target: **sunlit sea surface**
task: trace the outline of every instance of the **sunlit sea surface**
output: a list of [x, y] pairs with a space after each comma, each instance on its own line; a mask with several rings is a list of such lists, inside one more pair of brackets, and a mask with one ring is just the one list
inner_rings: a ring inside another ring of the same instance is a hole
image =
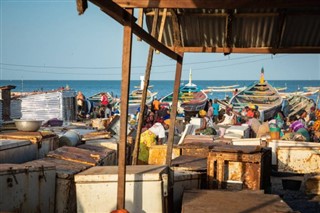
[[[14, 85], [17, 87], [12, 91], [21, 92], [28, 92], [40, 90], [46, 91], [68, 86], [76, 91], [82, 91], [87, 98], [95, 94], [103, 91], [113, 93], [114, 96], [120, 97], [121, 91], [121, 81], [83, 81], [75, 80], [77, 81], [67, 80], [60, 81], [52, 80], [19, 80], [11, 80], [13, 81], [5, 80], [0, 81], [0, 86], [10, 85]], [[280, 80], [267, 81], [275, 87], [287, 87], [287, 90], [284, 92], [294, 92], [299, 90], [303, 91], [305, 87], [311, 87], [320, 86], [320, 80], [296, 80], [292, 81]], [[239, 85], [239, 87], [248, 86], [255, 82], [250, 80], [251, 81], [223, 80], [218, 80], [214, 81], [204, 80], [194, 80], [193, 83], [204, 89], [211, 86], [218, 86]], [[174, 81], [154, 80], [150, 82], [151, 90], [158, 93], [157, 97], [160, 98], [173, 91]], [[216, 93], [208, 93], [209, 98], [214, 98], [223, 99], [227, 96], [232, 96], [232, 92], [222, 92]], [[139, 80], [134, 80], [130, 82], [130, 91], [134, 90], [136, 85], [137, 86], [141, 85]], [[312, 98], [316, 101], [317, 99], [317, 94], [309, 97]], [[189, 81], [181, 81], [181, 84], [185, 84]]]

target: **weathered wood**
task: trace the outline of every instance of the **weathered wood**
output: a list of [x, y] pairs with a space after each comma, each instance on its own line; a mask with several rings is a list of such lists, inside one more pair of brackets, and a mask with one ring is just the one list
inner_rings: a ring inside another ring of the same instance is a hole
[[[124, 26], [123, 39], [122, 67], [121, 95], [121, 102], [120, 111], [122, 112], [120, 116], [120, 129], [121, 129], [119, 145], [118, 172], [118, 178], [117, 201], [117, 209], [125, 209], [125, 185], [126, 179], [125, 181], [126, 175], [126, 153], [127, 131], [127, 123], [128, 119], [127, 115], [128, 109], [129, 91], [130, 85], [131, 63], [132, 41], [132, 22], [129, 22], [129, 25]], [[130, 15], [134, 13], [132, 9], [127, 11]]]
[[206, 46], [200, 47], [179, 47], [171, 46], [167, 48], [169, 48], [174, 51], [177, 52], [196, 52], [211, 53], [215, 52], [216, 53], [248, 53], [253, 54], [251, 53], [262, 54], [267, 54], [288, 53], [320, 53], [320, 48], [318, 47], [306, 47], [308, 46], [303, 47], [303, 46], [299, 47], [283, 48], [277, 48], [279, 49], [266, 47], [260, 48], [249, 47], [247, 48], [237, 48], [217, 47], [204, 47]]
[[[161, 42], [163, 34], [164, 26], [167, 14], [167, 9], [166, 7], [163, 11], [160, 25], [159, 33], [158, 37], [158, 41]], [[156, 52], [157, 54], [160, 53], [157, 49]], [[159, 15], [159, 12], [158, 13]]]
[[172, 106], [170, 114], [170, 122], [171, 124], [169, 128], [169, 133], [167, 145], [167, 155], [166, 162], [167, 166], [171, 166], [172, 155], [172, 151], [174, 139], [174, 136], [175, 122], [177, 111], [177, 107], [179, 91], [181, 76], [182, 71], [183, 53], [181, 55], [181, 60], [177, 60], [176, 68], [175, 81], [174, 86], [174, 90], [172, 102]]
[[[225, 178], [226, 173], [230, 176], [231, 180], [242, 181], [242, 187], [253, 190], [258, 190], [260, 189], [269, 190], [270, 186], [271, 160], [271, 150], [253, 146], [248, 148], [239, 146], [234, 146], [235, 148], [233, 150], [232, 146], [219, 146], [214, 148], [214, 150], [210, 152], [208, 156], [207, 169], [207, 175], [208, 185], [210, 188], [214, 188], [214, 180], [218, 181], [217, 182], [217, 187], [220, 189], [225, 187], [223, 184], [227, 181]], [[232, 178], [230, 171], [234, 171], [238, 175]], [[224, 170], [227, 169], [227, 172]]]
[[[138, 120], [138, 124], [134, 149], [133, 155], [133, 159], [132, 163], [133, 165], [137, 165], [138, 161], [139, 150], [140, 140], [141, 131], [144, 117], [145, 105], [150, 76], [151, 74], [151, 70], [153, 58], [153, 53], [154, 49], [150, 45], [148, 56], [146, 68], [144, 79], [144, 84], [142, 96], [140, 106], [140, 111]], [[158, 13], [156, 13], [155, 18], [154, 16], [152, 27], [152, 31], [151, 33], [154, 38], [156, 34], [156, 28], [158, 20]]]
[[[139, 10], [138, 19], [138, 23], [137, 23], [139, 27], [143, 28], [143, 8], [140, 8]], [[141, 38], [137, 36], [137, 40], [139, 41], [143, 41], [142, 40]]]
[[302, 8], [316, 6], [320, 6], [320, 2], [317, 0], [307, 0], [303, 1], [299, 0], [271, 0], [267, 1], [245, 0], [240, 0], [236, 1], [232, 0], [223, 0], [225, 1], [217, 0], [174, 0], [176, 1], [170, 0], [129, 0], [131, 1], [125, 0], [112, 0], [124, 8], [185, 8], [196, 9], [200, 8], [200, 9], [204, 8], [211, 9], [228, 9], [251, 8]]

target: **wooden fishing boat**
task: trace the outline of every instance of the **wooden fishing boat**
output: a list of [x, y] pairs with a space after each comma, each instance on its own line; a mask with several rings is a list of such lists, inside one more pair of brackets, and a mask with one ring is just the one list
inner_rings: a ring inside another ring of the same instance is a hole
[[209, 86], [206, 88], [211, 89], [234, 89], [240, 86], [238, 85], [231, 85], [227, 86]]
[[[140, 86], [141, 87], [137, 89], [132, 91], [129, 95], [129, 99], [128, 114], [135, 114], [140, 106], [142, 99], [143, 90], [144, 84], [144, 76], [140, 76], [140, 82], [141, 80]], [[148, 89], [147, 92], [146, 101], [146, 105], [151, 105], [154, 99], [156, 98], [157, 92], [152, 92], [152, 91]]]
[[117, 99], [113, 97], [113, 95], [111, 93], [107, 92], [99, 92], [101, 93], [94, 94], [94, 95], [87, 98], [87, 100], [89, 100], [93, 105], [94, 106], [98, 106], [100, 104], [101, 100], [101, 94], [105, 93], [107, 97], [110, 104], [113, 105], [117, 102]]
[[306, 110], [309, 114], [311, 107], [313, 107], [316, 105], [314, 100], [302, 95], [294, 95], [287, 98], [289, 109], [288, 116], [292, 115], [296, 115], [299, 111], [304, 110]]
[[[188, 83], [182, 86], [180, 86], [179, 93], [179, 99], [178, 103], [179, 107], [183, 108], [185, 113], [194, 114], [205, 107], [208, 97], [206, 93], [202, 90], [195, 84], [192, 83], [192, 77], [191, 68], [190, 70], [189, 79]], [[173, 93], [170, 93], [162, 98], [161, 100], [160, 98], [161, 105], [167, 105], [171, 106], [172, 103]]]
[[211, 92], [234, 92], [236, 88], [238, 91], [244, 90], [246, 87], [237, 87], [235, 88], [219, 88], [211, 89]]
[[254, 105], [258, 106], [258, 108], [261, 114], [261, 120], [268, 120], [274, 117], [277, 112], [281, 110], [283, 100], [281, 96], [279, 95], [278, 91], [262, 78], [260, 82], [256, 82], [250, 86], [249, 86], [244, 90], [239, 92], [234, 96], [231, 99], [229, 103], [232, 104], [234, 109], [238, 111], [245, 107], [245, 106]]

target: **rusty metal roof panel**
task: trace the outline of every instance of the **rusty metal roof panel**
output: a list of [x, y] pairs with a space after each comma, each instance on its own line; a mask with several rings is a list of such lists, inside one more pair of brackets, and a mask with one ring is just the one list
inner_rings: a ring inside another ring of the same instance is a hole
[[[320, 15], [319, 8], [311, 8], [307, 10], [298, 8], [293, 10], [281, 9], [243, 9], [235, 10], [213, 9], [176, 9], [178, 20], [181, 43], [181, 47], [217, 47], [222, 48], [226, 47], [239, 48], [270, 48], [274, 49], [281, 48], [293, 48], [306, 47], [315, 48], [320, 47]], [[161, 42], [168, 46], [174, 46], [173, 27], [171, 13], [168, 11]], [[147, 16], [146, 20], [149, 31], [151, 29], [153, 17], [152, 10], [145, 10]], [[160, 24], [158, 22], [158, 31]]]
[[320, 35], [319, 37], [320, 29], [320, 16], [318, 15], [313, 15], [303, 16], [299, 15], [301, 16], [287, 16], [286, 18], [286, 22], [284, 30], [284, 34], [281, 42], [281, 46], [286, 47], [293, 47], [308, 46], [310, 47], [315, 46], [319, 47], [320, 45]]
[[249, 17], [240, 17], [235, 18], [232, 25], [232, 39], [233, 47], [241, 47], [245, 48], [250, 47], [270, 47], [272, 44], [272, 42], [275, 38], [276, 34], [274, 30], [273, 30], [276, 23], [275, 17], [271, 16], [263, 17], [265, 16], [253, 17], [249, 16]]

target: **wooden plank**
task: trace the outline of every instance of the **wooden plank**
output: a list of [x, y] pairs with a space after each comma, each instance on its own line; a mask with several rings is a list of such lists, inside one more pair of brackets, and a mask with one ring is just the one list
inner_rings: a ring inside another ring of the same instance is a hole
[[[163, 10], [162, 17], [160, 25], [159, 33], [158, 37], [158, 41], [161, 42], [163, 34], [164, 26], [167, 14], [167, 8], [166, 8]], [[156, 52], [158, 54], [160, 53], [157, 49]]]
[[182, 60], [180, 55], [171, 50], [161, 43], [147, 32], [140, 27], [135, 23], [136, 19], [135, 17], [128, 13], [128, 12], [112, 1], [108, 1], [90, 0], [93, 4], [97, 5], [101, 10], [110, 16], [118, 22], [123, 25], [131, 25], [133, 33], [142, 39], [147, 43], [164, 54], [171, 58], [175, 60]]
[[[141, 111], [139, 115], [138, 122], [138, 124], [135, 143], [133, 156], [133, 160], [132, 164], [137, 166], [138, 160], [139, 151], [140, 139], [141, 131], [144, 119], [143, 119], [145, 108], [146, 99], [150, 76], [153, 58], [153, 53], [154, 49], [150, 45], [148, 56], [146, 68], [144, 80], [144, 84], [142, 97], [140, 107]], [[158, 20], [158, 9], [156, 9], [157, 12], [153, 20], [152, 29], [151, 33], [153, 37], [156, 35], [156, 28]]]
[[175, 47], [171, 46], [167, 48], [169, 48], [174, 51], [177, 52], [196, 52], [211, 53], [215, 52], [216, 53], [246, 53], [267, 54], [288, 53], [320, 53], [320, 48], [318, 47], [311, 47], [313, 46], [307, 47], [308, 46], [302, 47], [279, 48], [266, 47], [260, 48], [247, 47], [247, 48], [234, 47], [232, 48], [222, 47], [204, 47], [206, 46], [200, 47]]
[[[137, 23], [139, 27], [143, 28], [143, 8], [140, 8], [139, 10], [138, 19], [138, 23]], [[141, 41], [143, 40], [139, 37], [137, 37], [138, 42], [139, 41]]]
[[177, 111], [177, 107], [178, 101], [180, 83], [181, 79], [182, 69], [183, 57], [183, 53], [181, 53], [181, 57], [182, 56], [180, 60], [177, 60], [176, 66], [176, 70], [174, 86], [174, 90], [172, 102], [172, 108], [170, 114], [170, 122], [171, 124], [169, 128], [169, 133], [167, 145], [167, 154], [166, 163], [170, 168], [171, 164], [172, 156], [172, 151], [174, 139], [175, 121]]
[[320, 6], [320, 2], [317, 0], [303, 0], [305, 1], [297, 0], [270, 0], [266, 1], [246, 0], [240, 0], [236, 1], [232, 0], [223, 0], [225, 1], [217, 0], [158, 0], [112, 0], [124, 8], [186, 8], [195, 9], [200, 8], [200, 9], [204, 8], [213, 9], [228, 9], [251, 8], [302, 8], [315, 7]]
[[[131, 63], [132, 41], [132, 22], [129, 22], [129, 25], [124, 26], [123, 37], [123, 42], [122, 65], [122, 70], [121, 93], [121, 100], [120, 111], [122, 112], [120, 116], [120, 130], [121, 128], [119, 146], [118, 167], [118, 177], [117, 200], [117, 209], [125, 209], [125, 198], [126, 166], [126, 146], [127, 138], [128, 108], [129, 92], [131, 68]], [[129, 15], [133, 14], [133, 9], [127, 11]]]

